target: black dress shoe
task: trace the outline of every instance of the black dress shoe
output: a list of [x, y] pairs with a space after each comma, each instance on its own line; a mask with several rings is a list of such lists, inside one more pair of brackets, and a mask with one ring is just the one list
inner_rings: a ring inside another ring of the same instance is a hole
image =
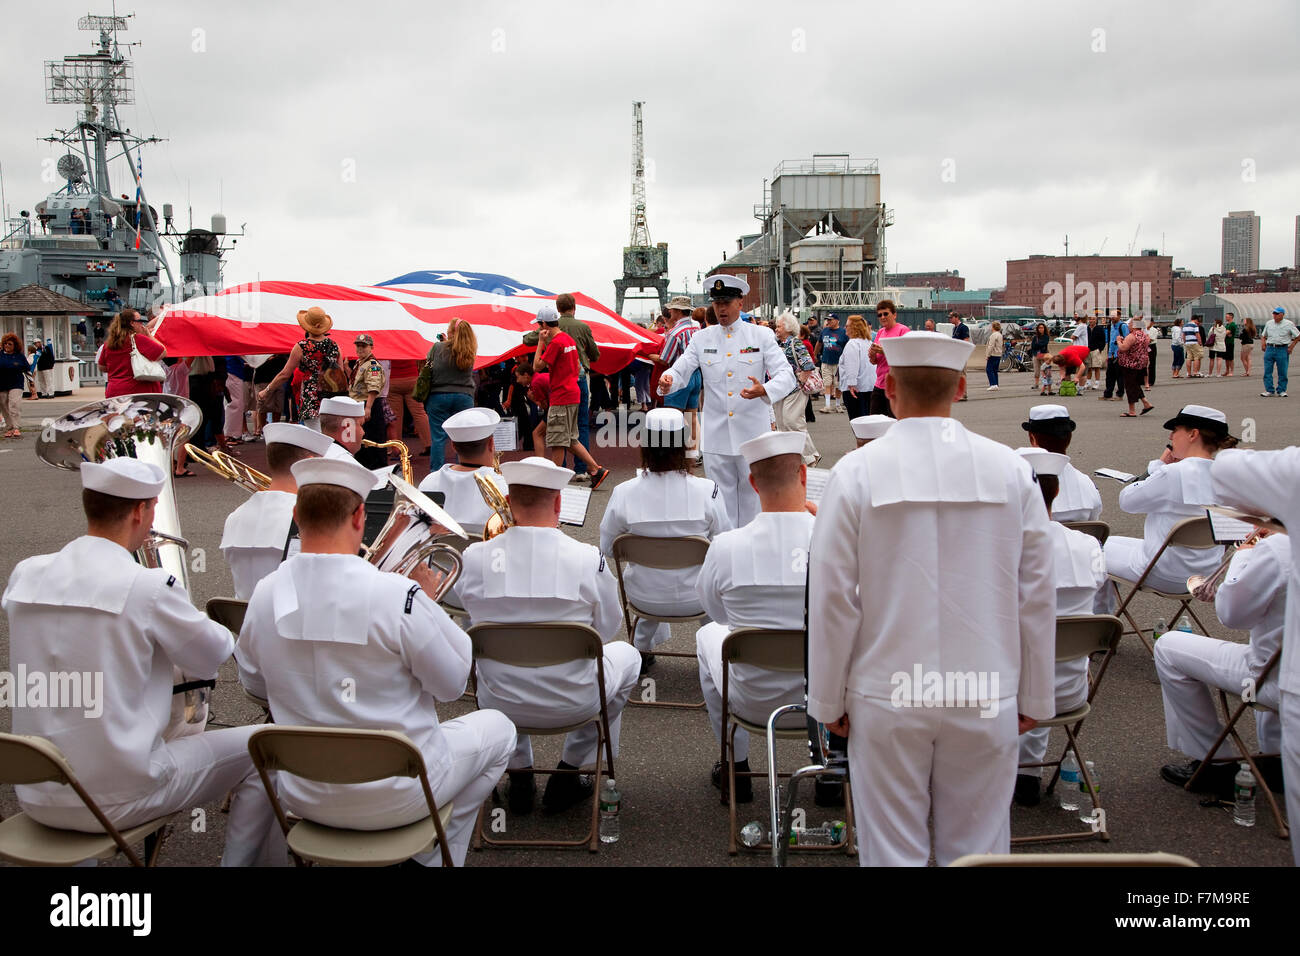
[[[565, 774], [552, 774], [543, 795], [542, 802], [544, 811], [550, 815], [562, 812], [592, 796], [595, 788], [590, 776], [567, 773]], [[574, 770], [579, 769], [562, 761], [557, 765], [560, 770]]]
[[1274, 757], [1259, 757], [1254, 760], [1260, 771], [1269, 790], [1275, 794], [1285, 793], [1281, 759], [1279, 755]]
[[[753, 799], [752, 779], [747, 776], [740, 776], [740, 774], [749, 772], [748, 760], [736, 762], [736, 803], [751, 803]], [[718, 760], [711, 771], [711, 784], [721, 792], [721, 804], [728, 805], [728, 780], [724, 764]]]
[[[1198, 793], [1209, 793], [1229, 799], [1233, 796], [1233, 783], [1237, 770], [1235, 764], [1217, 764], [1206, 768], [1201, 775], [1192, 791]], [[1193, 760], [1184, 765], [1174, 764], [1162, 766], [1160, 776], [1168, 782], [1183, 787], [1190, 781], [1202, 762], [1198, 760]]]
[[820, 775], [815, 778], [814, 785], [814, 802], [817, 807], [828, 808], [844, 806], [845, 802], [843, 782], [842, 778]]
[[1014, 796], [1015, 803], [1021, 806], [1030, 807], [1039, 805], [1041, 801], [1040, 778], [1034, 775], [1022, 774], [1017, 774], [1015, 783]]
[[638, 677], [644, 677], [650, 669], [655, 664], [656, 660], [655, 655], [651, 653], [641, 652], [641, 664]]
[[508, 776], [510, 781], [508, 803], [510, 814], [525, 815], [532, 811], [535, 795], [535, 784], [534, 775], [531, 769], [517, 771], [509, 771]]

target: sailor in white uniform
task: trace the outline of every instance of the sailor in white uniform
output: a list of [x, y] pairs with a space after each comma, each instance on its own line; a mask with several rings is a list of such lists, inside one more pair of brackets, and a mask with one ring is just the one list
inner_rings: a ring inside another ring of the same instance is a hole
[[[1059, 499], [1058, 490], [1065, 485], [1069, 458], [1035, 446], [1016, 449], [1033, 467], [1046, 506], [1053, 519], [1050, 525], [1053, 548], [1053, 560], [1057, 617], [1092, 614], [1095, 600], [1106, 580], [1101, 545], [1095, 537], [1066, 527], [1055, 517], [1054, 501]], [[1088, 694], [1088, 656], [1055, 663], [1055, 707], [1057, 713], [1065, 713], [1082, 705]], [[1020, 736], [1019, 759], [1021, 764], [1042, 763], [1046, 758], [1050, 729], [1038, 726]], [[1042, 767], [1021, 767], [1017, 772], [1014, 796], [1017, 804], [1035, 806], [1041, 801], [1040, 782]]]
[[[652, 537], [701, 536], [710, 539], [732, 527], [715, 481], [692, 476], [687, 472], [685, 419], [681, 411], [672, 408], [652, 409], [645, 417], [640, 450], [641, 474], [617, 486], [612, 493], [600, 525], [600, 547], [603, 554], [611, 556], [616, 537], [628, 533]], [[628, 564], [624, 570], [624, 586], [633, 603], [651, 613], [679, 616], [700, 613], [704, 607], [695, 599], [698, 568], [662, 570]], [[666, 623], [638, 620], [634, 627], [633, 644], [642, 654], [646, 667], [653, 661], [652, 649], [670, 638], [670, 627]]]
[[[319, 422], [322, 432], [338, 443], [347, 454], [354, 457], [361, 448], [364, 435], [365, 405], [359, 401], [343, 396], [334, 396], [322, 400], [320, 407]], [[340, 457], [336, 451], [329, 457]]]
[[[1259, 751], [1268, 754], [1280, 753], [1281, 729], [1276, 711], [1279, 705], [1277, 670], [1257, 687], [1254, 680], [1281, 644], [1287, 604], [1287, 584], [1291, 571], [1291, 543], [1288, 535], [1275, 534], [1236, 551], [1215, 597], [1216, 614], [1227, 628], [1250, 631], [1248, 644], [1174, 630], [1166, 631], [1156, 643], [1154, 658], [1163, 691], [1168, 746], [1192, 758], [1190, 764], [1170, 764], [1161, 769], [1161, 777], [1182, 787], [1187, 783], [1223, 728], [1212, 696], [1216, 688], [1226, 690], [1231, 701], [1250, 689], [1263, 708], [1254, 710]], [[1197, 782], [1197, 789], [1231, 795], [1238, 764], [1234, 762], [1208, 767]], [[1261, 758], [1259, 766], [1266, 775], [1276, 775], [1276, 759]], [[1214, 756], [1228, 758], [1237, 754], [1232, 742], [1225, 741]]]
[[[1059, 478], [1060, 489], [1052, 508], [1052, 519], [1062, 523], [1099, 520], [1103, 508], [1101, 497], [1092, 479], [1068, 462]], [[1028, 420], [1020, 425], [1027, 432], [1030, 445], [1056, 454], [1067, 455], [1076, 423], [1070, 419], [1068, 410], [1064, 405], [1046, 404], [1031, 407]]]
[[[1271, 451], [1233, 450], [1222, 452], [1210, 467], [1216, 501], [1258, 514], [1262, 513], [1278, 518], [1290, 532], [1300, 527], [1300, 497], [1295, 493], [1300, 484], [1300, 445]], [[1292, 821], [1300, 820], [1300, 534], [1287, 534], [1291, 548], [1289, 573], [1287, 577], [1287, 603], [1278, 680], [1283, 775], [1286, 785], [1287, 818]], [[1292, 839], [1294, 863], [1300, 867], [1300, 841]]]
[[964, 370], [972, 345], [937, 333], [915, 332], [882, 343], [891, 372], [883, 384], [898, 420], [884, 436], [845, 456], [833, 469], [822, 497], [810, 547], [809, 715], [847, 738], [862, 864], [925, 866], [932, 850], [928, 822], [933, 810], [934, 852], [940, 866], [968, 853], [1009, 852], [1009, 808], [1016, 774], [1018, 733], [1055, 714], [1053, 549], [1048, 516], [1029, 464], [1004, 446], [970, 432], [951, 416], [951, 404], [965, 394]]
[[[455, 803], [446, 831], [454, 864], [463, 864], [475, 818], [503, 772], [514, 741], [514, 725], [499, 712], [484, 710], [440, 723], [434, 703], [454, 701], [465, 691], [471, 664], [470, 640], [425, 593], [438, 585], [438, 576], [422, 565], [408, 577], [380, 571], [358, 556], [365, 520], [364, 501], [373, 483], [371, 473], [358, 463], [311, 458], [294, 464], [303, 549], [260, 583], [250, 602], [236, 652], [241, 681], [250, 692], [267, 699], [278, 722], [289, 725], [394, 730], [405, 734], [421, 751], [436, 804]], [[287, 810], [325, 826], [380, 830], [408, 824], [428, 816], [427, 802], [418, 778], [396, 778], [359, 785], [323, 784], [280, 773], [280, 794]], [[434, 848], [414, 858], [427, 866], [441, 863], [441, 853]]]
[[[715, 736], [721, 745], [725, 729], [722, 724], [722, 644], [731, 631], [744, 627], [803, 631], [808, 549], [815, 519], [806, 506], [806, 468], [802, 462], [803, 436], [801, 432], [781, 431], [766, 433], [741, 445], [763, 511], [743, 528], [721, 534], [713, 541], [697, 584], [698, 596], [713, 622], [700, 626], [696, 637], [700, 681]], [[778, 672], [743, 664], [732, 665], [728, 684], [729, 708], [741, 717], [762, 724], [776, 707], [803, 702], [804, 675]], [[743, 729], [736, 730], [734, 758], [739, 772], [748, 772], [749, 734]], [[737, 802], [752, 801], [752, 778], [737, 777]], [[720, 761], [713, 767], [712, 779], [726, 801], [724, 769]]]
[[771, 406], [798, 387], [792, 372], [770, 328], [740, 321], [740, 302], [750, 289], [744, 279], [719, 273], [704, 280], [720, 324], [704, 328], [693, 336], [680, 357], [660, 377], [658, 390], [662, 396], [687, 386], [695, 369], [701, 369], [703, 384], [701, 452], [708, 476], [718, 484], [734, 528], [744, 526], [759, 512], [759, 501], [748, 481], [748, 471], [738, 447], [745, 441], [772, 429]]
[[860, 416], [851, 420], [850, 423], [855, 437], [856, 447], [860, 448], [884, 435], [894, 423], [895, 419], [889, 416], [876, 414]]
[[479, 489], [475, 476], [480, 475], [495, 483], [504, 495], [508, 490], [494, 465], [495, 448], [493, 434], [501, 418], [494, 410], [473, 406], [446, 419], [443, 427], [455, 448], [458, 460], [456, 464], [446, 464], [426, 477], [419, 485], [419, 490], [427, 493], [441, 493], [446, 497], [442, 506], [447, 513], [470, 532], [479, 534], [493, 513]]
[[[133, 458], [113, 458], [102, 464], [83, 462], [80, 472], [88, 531], [55, 554], [27, 558], [13, 570], [2, 601], [9, 620], [9, 669], [49, 675], [52, 691], [56, 672], [81, 677], [79, 699], [30, 701], [12, 708], [12, 733], [45, 737], [66, 756], [80, 781], [109, 820], [121, 830], [218, 800], [233, 789], [222, 865], [234, 866], [286, 864], [284, 841], [246, 747], [254, 726], [201, 732], [166, 740], [173, 703], [173, 667], [195, 676], [214, 676], [235, 647], [231, 633], [194, 607], [182, 583], [163, 569], [146, 569], [131, 558], [150, 535], [158, 496], [167, 478], [159, 467]], [[39, 824], [100, 834], [103, 828], [68, 785], [41, 783], [14, 787], [20, 806]]]
[[[1237, 441], [1230, 436], [1223, 412], [1204, 406], [1188, 405], [1162, 426], [1171, 432], [1168, 446], [1160, 459], [1149, 462], [1147, 478], [1124, 487], [1119, 494], [1119, 508], [1130, 514], [1146, 514], [1143, 539], [1110, 536], [1104, 546], [1107, 573], [1129, 582], [1137, 581], [1174, 526], [1186, 517], [1203, 516], [1207, 506], [1215, 502], [1210, 473], [1213, 457], [1221, 448], [1232, 447]], [[1146, 583], [1171, 593], [1184, 593], [1188, 576], [1210, 574], [1222, 562], [1223, 548], [1192, 549], [1173, 546], [1164, 552]], [[1108, 590], [1108, 609], [1117, 605], [1113, 587]]]
[[[228, 516], [225, 523], [220, 548], [230, 568], [237, 598], [247, 602], [259, 581], [277, 568], [285, 555], [293, 521], [293, 510], [296, 498], [296, 485], [291, 472], [292, 463], [306, 458], [323, 456], [334, 443], [328, 436], [301, 425], [277, 422], [268, 424], [263, 431], [271, 483], [267, 490], [256, 492]], [[297, 547], [290, 547], [290, 553], [296, 553]], [[295, 536], [293, 546], [299, 544]]]
[[[583, 623], [598, 631], [604, 643], [603, 668], [613, 754], [617, 755], [621, 714], [637, 680], [641, 656], [631, 644], [612, 641], [620, 629], [621, 611], [615, 576], [597, 548], [568, 538], [559, 528], [560, 493], [574, 473], [537, 456], [501, 464], [509, 489], [508, 499], [515, 524], [496, 538], [467, 547], [458, 591], [472, 623], [530, 623], [564, 621]], [[590, 660], [528, 669], [481, 660], [476, 668], [478, 704], [499, 709], [519, 724], [536, 727], [563, 726], [593, 714], [599, 706], [596, 663]], [[510, 762], [510, 812], [527, 813], [532, 809], [534, 792], [531, 739], [520, 735]], [[591, 795], [593, 785], [574, 774], [552, 774], [542, 801], [548, 812], [559, 812]], [[598, 731], [593, 724], [567, 734], [559, 767], [572, 770], [595, 762]]]

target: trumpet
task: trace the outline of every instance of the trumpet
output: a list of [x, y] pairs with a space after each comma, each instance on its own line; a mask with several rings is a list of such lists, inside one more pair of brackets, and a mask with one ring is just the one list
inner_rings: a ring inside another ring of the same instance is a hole
[[270, 477], [221, 450], [211, 453], [191, 443], [187, 443], [184, 447], [188, 455], [222, 478], [229, 480], [248, 491], [254, 493], [267, 490], [272, 482]]
[[1187, 591], [1196, 599], [1207, 603], [1215, 600], [1218, 589], [1235, 555], [1242, 549], [1252, 547], [1260, 540], [1273, 532], [1266, 528], [1259, 527], [1225, 556], [1220, 565], [1209, 576], [1193, 575], [1186, 580]]

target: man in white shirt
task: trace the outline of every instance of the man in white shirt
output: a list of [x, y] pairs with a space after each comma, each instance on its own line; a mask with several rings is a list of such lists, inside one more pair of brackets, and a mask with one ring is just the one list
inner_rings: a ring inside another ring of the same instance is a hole
[[290, 467], [297, 461], [323, 455], [334, 443], [329, 436], [297, 424], [274, 422], [263, 427], [271, 483], [266, 490], [256, 492], [228, 516], [225, 523], [220, 548], [230, 568], [237, 599], [248, 601], [257, 583], [278, 567], [285, 554], [292, 527], [296, 487]]
[[[802, 435], [784, 431], [761, 435], [740, 446], [750, 469], [750, 479], [760, 499], [763, 511], [744, 527], [719, 535], [711, 545], [695, 589], [712, 622], [699, 627], [696, 640], [701, 685], [715, 736], [721, 745], [725, 729], [722, 723], [722, 645], [731, 631], [744, 627], [803, 631], [808, 548], [814, 520], [806, 507], [806, 468], [802, 461]], [[776, 707], [803, 702], [804, 675], [767, 671], [747, 664], [732, 665], [728, 684], [729, 708], [736, 714], [761, 724]], [[744, 729], [736, 730], [734, 759], [738, 773], [748, 773], [749, 735]], [[738, 775], [736, 799], [741, 803], [752, 802], [752, 778]], [[722, 791], [722, 802], [727, 803], [725, 768], [719, 759], [712, 770], [712, 783]]]
[[[446, 722], [439, 722], [434, 703], [455, 701], [465, 691], [471, 664], [470, 640], [429, 597], [441, 579], [422, 564], [407, 577], [380, 571], [357, 555], [365, 528], [365, 500], [373, 483], [372, 473], [356, 462], [322, 459], [301, 460], [292, 467], [299, 489], [294, 513], [302, 534], [302, 551], [258, 584], [249, 605], [236, 652], [242, 684], [267, 701], [279, 724], [392, 730], [404, 733], [421, 752], [436, 804], [455, 804], [445, 831], [455, 865], [463, 864], [476, 815], [503, 773], [514, 740], [514, 725], [497, 711], [483, 710]], [[325, 826], [372, 830], [401, 826], [428, 817], [427, 801], [418, 778], [396, 778], [357, 785], [324, 784], [281, 773], [278, 784], [286, 810]], [[432, 848], [414, 858], [425, 866], [441, 863], [440, 851]]]
[[[1092, 479], [1074, 467], [1067, 457], [1063, 470], [1059, 478], [1059, 492], [1051, 509], [1052, 519], [1059, 522], [1090, 521], [1099, 520], [1103, 506], [1101, 497]], [[1069, 416], [1069, 410], [1063, 405], [1045, 404], [1031, 407], [1027, 421], [1021, 423], [1021, 427], [1027, 432], [1030, 445], [1053, 453], [1067, 456], [1076, 424]]]
[[[66, 675], [83, 678], [81, 698], [13, 708], [13, 733], [45, 737], [66, 756], [81, 783], [115, 827], [123, 830], [216, 800], [233, 790], [222, 864], [228, 866], [285, 864], [284, 840], [246, 748], [254, 726], [202, 732], [168, 740], [173, 696], [173, 669], [213, 677], [235, 647], [232, 635], [193, 606], [183, 584], [163, 568], [147, 569], [131, 559], [150, 536], [158, 497], [167, 478], [159, 467], [133, 458], [114, 458], [102, 463], [84, 462], [79, 470], [88, 531], [55, 554], [27, 558], [14, 569], [2, 600], [10, 625], [10, 664], [31, 674]], [[20, 807], [40, 824], [91, 833], [104, 831], [71, 788], [53, 782], [15, 787]]]
[[[595, 628], [605, 643], [603, 662], [612, 751], [617, 757], [621, 713], [637, 681], [641, 659], [633, 645], [613, 641], [622, 620], [616, 577], [597, 548], [572, 540], [559, 529], [560, 493], [574, 473], [537, 456], [502, 464], [515, 524], [494, 539], [467, 547], [458, 591], [472, 623], [535, 623], [569, 620]], [[525, 727], [565, 726], [591, 715], [600, 705], [595, 661], [578, 661], [536, 668], [523, 668], [482, 660], [477, 667], [477, 693], [479, 705], [497, 708]], [[532, 810], [534, 791], [531, 741], [520, 735], [509, 761], [511, 813], [526, 813]], [[542, 799], [547, 812], [559, 812], [592, 795], [592, 784], [574, 774], [552, 774]], [[576, 769], [594, 763], [598, 738], [596, 726], [589, 724], [567, 735], [559, 769]]]
[[[364, 437], [365, 405], [351, 397], [335, 396], [322, 400], [318, 419], [322, 433], [327, 435], [353, 458], [361, 448]], [[333, 457], [341, 457], [335, 453]]]
[[932, 850], [928, 823], [933, 809], [935, 856], [941, 866], [966, 853], [1008, 852], [1018, 733], [1055, 714], [1053, 558], [1047, 513], [1028, 464], [1008, 448], [972, 433], [951, 417], [951, 406], [966, 390], [963, 371], [972, 346], [936, 333], [914, 332], [882, 343], [890, 371], [883, 384], [898, 422], [882, 437], [840, 459], [826, 485], [811, 543], [809, 638], [809, 715], [847, 738], [862, 864], [925, 866]]
[[[1295, 324], [1285, 317], [1285, 309], [1277, 306], [1273, 310], [1271, 320], [1264, 324], [1260, 332], [1264, 345], [1263, 397], [1287, 397], [1289, 359], [1296, 346], [1300, 333]], [[1277, 386], [1274, 392], [1274, 369], [1277, 373]]]
[[659, 379], [659, 393], [664, 396], [687, 386], [695, 369], [702, 371], [704, 392], [700, 449], [708, 476], [718, 484], [734, 528], [747, 524], [759, 511], [759, 500], [748, 482], [748, 470], [738, 448], [745, 441], [771, 429], [770, 406], [798, 387], [790, 367], [770, 328], [740, 321], [741, 298], [750, 291], [747, 283], [741, 278], [720, 273], [704, 280], [720, 324], [702, 329], [691, 338], [682, 354]]

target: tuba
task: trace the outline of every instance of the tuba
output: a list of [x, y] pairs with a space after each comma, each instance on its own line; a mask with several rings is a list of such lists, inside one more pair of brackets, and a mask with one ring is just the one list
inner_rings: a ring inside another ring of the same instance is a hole
[[[188, 574], [188, 542], [182, 537], [173, 479], [173, 456], [176, 446], [199, 428], [203, 417], [197, 405], [189, 399], [167, 394], [150, 393], [119, 396], [88, 404], [44, 425], [35, 451], [40, 459], [57, 467], [78, 471], [83, 462], [101, 462], [114, 457], [131, 457], [159, 466], [167, 477], [159, 495], [151, 534], [136, 556], [144, 567], [163, 568], [176, 577], [190, 594]], [[193, 679], [176, 670], [171, 722], [164, 736], [169, 739], [203, 731], [207, 721], [209, 692], [215, 681]]]

